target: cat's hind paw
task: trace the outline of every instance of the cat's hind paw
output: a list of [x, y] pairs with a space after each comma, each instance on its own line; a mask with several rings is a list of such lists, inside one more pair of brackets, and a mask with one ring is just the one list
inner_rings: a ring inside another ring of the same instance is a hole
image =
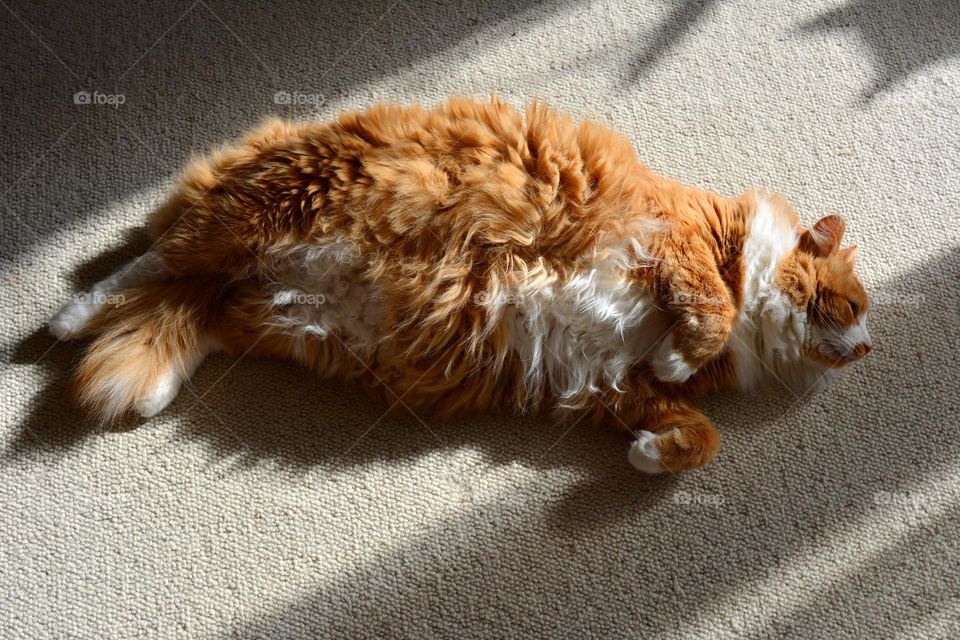
[[153, 389], [136, 403], [136, 409], [142, 417], [147, 418], [154, 416], [167, 407], [177, 396], [180, 390], [181, 384], [181, 378], [174, 371], [170, 371], [159, 377]]
[[662, 381], [673, 383], [682, 383], [686, 381], [695, 373], [695, 369], [688, 364], [681, 353], [674, 347], [672, 334], [667, 336], [660, 342], [652, 356], [650, 364], [655, 376]]
[[658, 474], [663, 472], [667, 469], [660, 463], [660, 452], [657, 443], [657, 435], [649, 431], [640, 431], [637, 439], [631, 445], [628, 454], [628, 459], [632, 466], [645, 473], [652, 474]]
[[48, 329], [52, 335], [60, 340], [71, 340], [81, 337], [99, 310], [99, 305], [95, 304], [92, 294], [82, 293], [77, 295], [60, 309], [48, 322]]

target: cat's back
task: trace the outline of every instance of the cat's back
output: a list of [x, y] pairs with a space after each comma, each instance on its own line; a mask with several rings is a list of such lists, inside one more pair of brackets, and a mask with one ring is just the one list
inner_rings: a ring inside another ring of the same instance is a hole
[[628, 141], [606, 127], [590, 122], [579, 123], [535, 100], [522, 113], [497, 97], [486, 101], [456, 98], [429, 109], [418, 106], [377, 105], [364, 110], [343, 113], [329, 126], [316, 130], [329, 164], [328, 200], [331, 215], [344, 215], [383, 245], [438, 242], [437, 252], [454, 246], [476, 251], [511, 254], [524, 260], [563, 259], [583, 255], [599, 236], [637, 212], [642, 189], [637, 172], [643, 172]]

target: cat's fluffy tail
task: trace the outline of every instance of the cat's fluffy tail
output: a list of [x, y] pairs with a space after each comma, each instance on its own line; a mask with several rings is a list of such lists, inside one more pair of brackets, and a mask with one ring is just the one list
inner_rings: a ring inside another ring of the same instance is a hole
[[116, 294], [113, 303], [102, 310], [89, 327], [89, 334], [95, 337], [83, 357], [76, 372], [74, 391], [80, 404], [104, 422], [112, 422], [131, 410], [145, 417], [156, 415], [176, 397], [184, 380], [188, 379], [214, 344], [204, 331], [216, 308], [217, 289], [202, 281], [166, 280], [124, 290]]

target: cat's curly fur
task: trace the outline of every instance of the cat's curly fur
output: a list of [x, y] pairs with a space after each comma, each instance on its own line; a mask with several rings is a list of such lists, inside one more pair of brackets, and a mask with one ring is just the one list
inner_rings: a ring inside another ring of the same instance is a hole
[[658, 177], [638, 161], [629, 142], [603, 125], [573, 121], [534, 101], [523, 115], [500, 100], [454, 99], [436, 108], [377, 106], [323, 123], [269, 122], [240, 143], [190, 165], [171, 199], [151, 217], [152, 251], [93, 289], [89, 299], [67, 305], [50, 323], [55, 335], [93, 339], [76, 373], [76, 391], [82, 404], [106, 420], [132, 410], [151, 416], [166, 406], [209, 350], [294, 359], [324, 374], [357, 379], [388, 402], [445, 415], [510, 407], [522, 411], [551, 407], [639, 432], [629, 458], [647, 472], [697, 467], [712, 458], [720, 443], [715, 429], [690, 399], [712, 389], [748, 387], [774, 375], [789, 384], [806, 385], [871, 349], [864, 321], [868, 301], [852, 270], [854, 250], [839, 248], [844, 223], [830, 215], [806, 231], [783, 199], [756, 191], [729, 199]]

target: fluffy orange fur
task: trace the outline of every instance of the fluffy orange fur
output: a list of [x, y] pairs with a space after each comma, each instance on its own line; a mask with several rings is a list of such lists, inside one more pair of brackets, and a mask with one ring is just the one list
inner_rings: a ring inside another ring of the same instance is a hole
[[[103, 310], [84, 331], [93, 339], [75, 375], [78, 398], [88, 409], [110, 419], [134, 407], [168, 370], [188, 377], [210, 342], [230, 353], [294, 359], [326, 375], [355, 379], [392, 405], [400, 397], [409, 407], [445, 416], [507, 407], [522, 411], [551, 406], [558, 401], [548, 384], [531, 385], [506, 323], [498, 322], [476, 296], [502, 297], [520, 285], [563, 281], [585, 268], [601, 247], [619, 247], [631, 285], [650, 296], [667, 320], [677, 350], [696, 372], [683, 384], [658, 381], [640, 353], [617, 388], [584, 389], [564, 404], [598, 422], [656, 432], [662, 466], [688, 470], [712, 459], [720, 442], [713, 425], [690, 401], [704, 392], [736, 386], [734, 357], [727, 347], [743, 301], [743, 247], [757, 205], [753, 192], [729, 199], [657, 176], [640, 163], [627, 140], [598, 123], [576, 123], [534, 101], [524, 115], [499, 100], [454, 99], [436, 108], [377, 106], [323, 123], [269, 122], [237, 144], [189, 165], [173, 197], [149, 220], [155, 250], [169, 273], [161, 280], [124, 291], [123, 303]], [[264, 295], [284, 253], [335, 238], [346, 240], [360, 260], [362, 281], [376, 284], [382, 313], [375, 350], [363, 352], [341, 332], [306, 341], [274, 329], [275, 304]], [[807, 232], [779, 269], [777, 281], [794, 303], [826, 326], [850, 325], [868, 302], [852, 271], [852, 252], [838, 250], [843, 221], [827, 217]], [[111, 404], [111, 383], [119, 375], [129, 379], [121, 405]], [[851, 356], [830, 357], [811, 347], [810, 356], [835, 365]], [[775, 200], [780, 215], [796, 218], [785, 202]], [[677, 305], [677, 291], [688, 297]]]

